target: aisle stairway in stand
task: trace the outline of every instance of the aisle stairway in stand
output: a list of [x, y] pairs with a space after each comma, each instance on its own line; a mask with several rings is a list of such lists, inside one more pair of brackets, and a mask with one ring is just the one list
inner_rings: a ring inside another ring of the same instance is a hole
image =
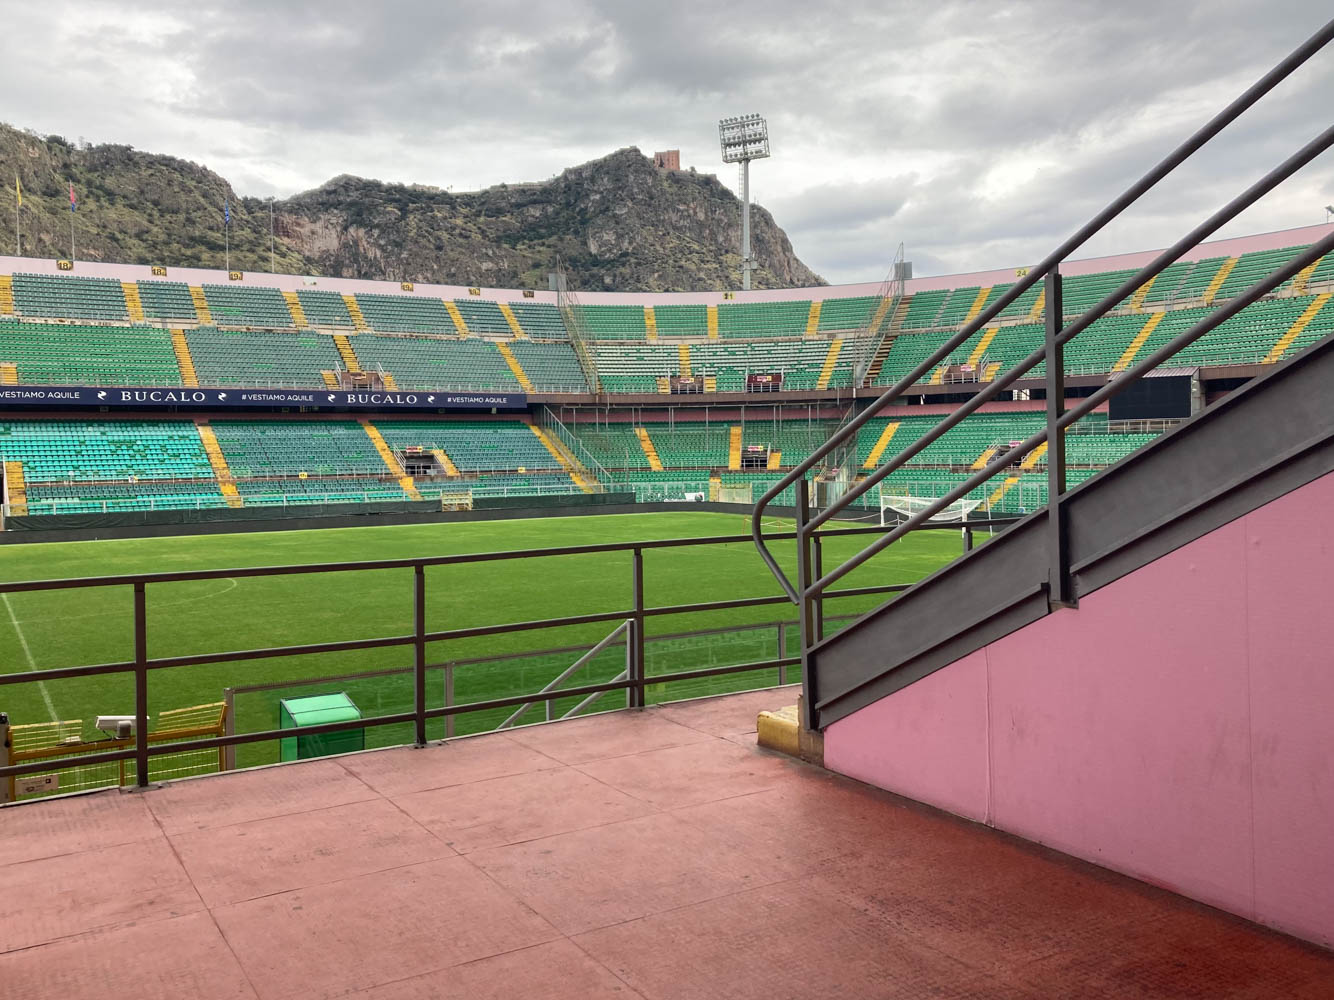
[[729, 430], [729, 439], [728, 466], [729, 470], [738, 471], [741, 467], [741, 453], [743, 429], [741, 425], [732, 425]]
[[517, 358], [509, 346], [503, 342], [497, 342], [495, 346], [504, 359], [515, 378], [526, 393], [533, 393], [533, 384]]
[[664, 467], [655, 446], [650, 437], [646, 427], [635, 427], [635, 433], [639, 441], [642, 450], [649, 465], [651, 471], [663, 471]]
[[183, 385], [187, 387], [198, 387], [199, 383], [193, 359], [183, 329], [171, 329], [171, 336], [173, 349], [180, 371]]
[[347, 336], [343, 334], [336, 334], [332, 338], [347, 371], [360, 374], [363, 370], [358, 358]]
[[843, 343], [842, 339], [835, 338], [830, 343], [816, 387], [818, 391], [827, 389], [835, 369], [838, 357]]
[[1272, 363], [1281, 359], [1292, 343], [1308, 326], [1331, 298], [1331, 293], [1326, 292], [1319, 295], [1313, 300], [1276, 343], [1264, 360], [1264, 363]]
[[0, 315], [14, 315], [14, 304], [12, 288], [12, 275], [0, 275]]
[[10, 362], [0, 362], [0, 385], [17, 385], [18, 381], [16, 365]]
[[127, 314], [132, 322], [140, 323], [144, 322], [145, 316], [137, 284], [133, 282], [122, 282], [121, 286], [125, 300]]
[[283, 291], [283, 296], [295, 325], [299, 329], [308, 329], [310, 325], [296, 291]]
[[4, 466], [4, 471], [10, 514], [16, 516], [23, 516], [27, 514], [27, 505], [26, 488], [22, 461], [5, 461]]
[[1127, 347], [1120, 358], [1113, 366], [1113, 372], [1121, 372], [1128, 368], [1146, 341], [1165, 316], [1166, 312], [1155, 312], [1149, 318], [1139, 332]]
[[875, 469], [900, 425], [898, 421], [890, 421], [885, 426], [863, 464], [864, 469]]
[[587, 476], [586, 470], [581, 470], [571, 454], [554, 438], [541, 428], [533, 424], [529, 424], [530, 431], [537, 437], [568, 475], [573, 483], [582, 491], [590, 494], [594, 492], [594, 485]]
[[517, 317], [509, 303], [503, 302], [499, 302], [498, 307], [513, 335], [515, 339], [526, 339], [527, 335], [521, 326]]
[[235, 479], [219, 446], [216, 435], [206, 418], [195, 418], [195, 424], [205, 452], [208, 458], [221, 492], [228, 507], [239, 508], [243, 506], [244, 502], [235, 485]]
[[211, 314], [202, 286], [189, 286], [189, 293], [195, 308], [197, 320], [201, 324], [210, 326], [213, 322]]
[[360, 423], [387, 468], [407, 496], [414, 501], [422, 498], [411, 477], [407, 475], [400, 462], [388, 446], [380, 432], [367, 418], [358, 418]]
[[447, 476], [453, 478], [457, 478], [460, 474], [458, 469], [455, 464], [445, 451], [439, 447], [431, 451], [433, 456], [445, 471]]
[[359, 305], [354, 295], [350, 294], [343, 294], [342, 297], [348, 312], [353, 322], [354, 329], [360, 332], [369, 329]]

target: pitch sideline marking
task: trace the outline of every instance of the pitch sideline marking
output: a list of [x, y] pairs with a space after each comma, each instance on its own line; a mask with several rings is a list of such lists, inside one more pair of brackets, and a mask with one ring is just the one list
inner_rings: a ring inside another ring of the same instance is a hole
[[[174, 601], [164, 602], [155, 602], [154, 608], [170, 607], [217, 598], [235, 589], [238, 585], [238, 580], [231, 578], [225, 578], [226, 586], [217, 591]], [[65, 621], [89, 617], [95, 617], [120, 614], [124, 611], [106, 611], [64, 616], [46, 616], [41, 620], [50, 621]], [[25, 621], [29, 623], [37, 619], [16, 619], [15, 624]]]
[[[22, 630], [7, 593], [2, 593], [0, 596], [8, 612], [9, 617], [31, 670], [38, 670], [37, 666], [27, 640]], [[39, 680], [37, 684], [49, 713], [53, 722], [58, 722], [59, 718], [48, 690], [44, 682]]]

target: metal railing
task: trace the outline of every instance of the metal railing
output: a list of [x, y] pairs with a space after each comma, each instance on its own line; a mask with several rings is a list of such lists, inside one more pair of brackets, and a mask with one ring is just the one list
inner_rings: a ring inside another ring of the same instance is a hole
[[[801, 658], [784, 654], [767, 660], [648, 675], [645, 668], [645, 629], [648, 621], [676, 615], [786, 604], [786, 595], [748, 597], [677, 605], [650, 606], [647, 602], [644, 575], [645, 551], [749, 542], [749, 535], [729, 535], [402, 559], [154, 573], [0, 583], [0, 594], [113, 587], [132, 590], [133, 660], [0, 674], [0, 694], [10, 685], [125, 674], [134, 676], [134, 746], [78, 757], [80, 767], [133, 759], [140, 787], [148, 785], [149, 758], [165, 753], [181, 753], [356, 729], [414, 723], [414, 745], [426, 745], [428, 721], [465, 713], [525, 705], [616, 690], [626, 691], [630, 707], [645, 706], [645, 686], [796, 665]], [[226, 735], [153, 746], [148, 737], [149, 678], [155, 671], [213, 664], [376, 649], [410, 648], [413, 652], [414, 697], [412, 710], [351, 721]], [[370, 570], [400, 570], [413, 573], [411, 634], [161, 657], [148, 656], [148, 588], [178, 582], [356, 572]], [[427, 705], [427, 647], [430, 643], [600, 623], [627, 623], [625, 637], [630, 648], [625, 675], [615, 680], [432, 708]], [[611, 611], [490, 625], [428, 630], [426, 568], [606, 553], [629, 553], [631, 606]], [[818, 605], [822, 617], [824, 600], [901, 592], [910, 584], [887, 584], [824, 592]], [[51, 761], [0, 768], [0, 780], [52, 771]], [[823, 538], [885, 531], [877, 526], [812, 533], [807, 536], [818, 552]], [[971, 529], [985, 530], [1010, 521], [971, 521], [963, 543], [971, 546]]]
[[[1329, 127], [1126, 280], [1080, 316], [1066, 323], [1063, 313], [1060, 263], [1334, 39], [1334, 21], [1330, 21], [1073, 234], [994, 302], [946, 341], [763, 495], [752, 513], [752, 538], [761, 557], [799, 612], [806, 726], [819, 729], [820, 694], [807, 662], [821, 635], [814, 627], [813, 604], [831, 585], [971, 491], [1018, 462], [1039, 445], [1048, 444], [1049, 599], [1053, 606], [1070, 605], [1072, 600], [1061, 499], [1066, 490], [1064, 430], [1182, 350], [1334, 249], [1334, 231], [1309, 247], [1069, 409], [1065, 408], [1063, 347], [1135, 291], [1333, 145], [1334, 126]], [[826, 572], [813, 559], [809, 541], [820, 526], [907, 463], [914, 456], [1045, 360], [1046, 426], [841, 564]], [[911, 388], [1041, 279], [1046, 293], [1045, 343], [989, 383], [955, 411], [820, 512], [811, 513], [808, 473], [883, 408]], [[763, 525], [765, 510], [785, 489], [796, 485], [797, 524], [797, 583], [793, 583], [779, 566], [768, 547]]]

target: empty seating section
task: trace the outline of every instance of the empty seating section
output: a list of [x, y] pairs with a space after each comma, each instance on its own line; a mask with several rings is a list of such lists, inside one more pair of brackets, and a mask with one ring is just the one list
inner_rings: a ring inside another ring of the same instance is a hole
[[[997, 319], [1025, 318], [1029, 316], [1038, 298], [1042, 294], [1043, 282], [1039, 280], [1022, 293], [999, 313]], [[1010, 290], [1013, 284], [997, 285], [993, 290], [986, 304], [989, 306]]]
[[530, 340], [516, 340], [508, 345], [537, 392], [587, 393], [588, 387], [573, 348], [567, 343], [534, 342]]
[[[816, 388], [829, 348], [827, 342], [818, 340], [794, 341], [762, 343], [734, 343], [710, 342], [691, 346], [691, 369], [694, 376], [717, 377], [716, 390], [720, 392], [741, 392], [746, 390], [746, 375], [782, 374], [782, 389], [787, 390], [808, 390]], [[852, 381], [852, 362], [839, 360], [828, 384], [830, 388], [850, 386]], [[840, 360], [849, 356], [840, 353]]]
[[238, 284], [230, 285], [204, 284], [202, 288], [213, 322], [220, 326], [246, 326], [284, 329], [294, 327], [294, 321], [281, 292], [277, 288], [261, 287], [246, 287]]
[[496, 302], [474, 298], [453, 300], [471, 333], [509, 338], [514, 334]]
[[[649, 470], [649, 463], [632, 424], [579, 425], [572, 428], [580, 441], [596, 461], [608, 470], [638, 469]], [[649, 434], [653, 435], [653, 427], [649, 426]]]
[[803, 336], [805, 332], [811, 305], [808, 300], [786, 302], [724, 303], [718, 307], [718, 331], [720, 337], [742, 339]]
[[662, 464], [668, 468], [711, 468], [726, 467], [728, 463], [730, 425], [723, 423], [677, 422], [647, 425]]
[[975, 286], [953, 289], [943, 304], [934, 325], [948, 327], [961, 325], [965, 320], [981, 291], [980, 287]]
[[1197, 266], [1195, 261], [1177, 261], [1167, 266], [1154, 280], [1143, 300], [1142, 307], [1147, 308], [1151, 306], [1169, 306], [1179, 297], [1184, 297], [1182, 286], [1186, 276]]
[[560, 313], [555, 305], [548, 303], [524, 302], [511, 302], [510, 306], [525, 333], [530, 337], [537, 339], [560, 340], [568, 339], [568, 333]]
[[[1166, 365], [1217, 365], [1227, 363], [1257, 363], [1264, 360], [1280, 339], [1315, 300], [1314, 296], [1262, 300], [1225, 321], [1169, 359]], [[1210, 313], [1201, 309], [1168, 313], [1172, 335], [1176, 335]], [[1155, 329], [1152, 339], [1163, 344]]]
[[582, 305], [575, 307], [579, 322], [590, 337], [595, 340], [644, 340], [646, 331], [643, 306], [635, 305]]
[[901, 325], [904, 330], [928, 329], [937, 326], [936, 318], [950, 293], [949, 289], [940, 289], [918, 292], [910, 297], [906, 314]]
[[818, 326], [819, 332], [844, 331], [859, 331], [865, 328], [873, 317], [881, 299], [875, 296], [844, 298], [829, 298], [822, 301]]
[[21, 461], [27, 484], [55, 481], [127, 481], [131, 479], [213, 479], [212, 469], [195, 425], [187, 421], [126, 421], [56, 420], [52, 421], [10, 421], [0, 423], [0, 455], [7, 461]]
[[516, 420], [483, 422], [462, 420], [394, 421], [376, 420], [375, 425], [392, 451], [399, 451], [416, 446], [426, 451], [442, 449], [462, 473], [474, 472], [560, 469], [560, 464], [526, 424]]
[[241, 330], [223, 330], [213, 327], [198, 327], [185, 334], [200, 385], [210, 386], [289, 387], [317, 387], [325, 385], [320, 371], [340, 369], [343, 365], [331, 336], [312, 333], [276, 333]]
[[1202, 297], [1218, 272], [1228, 259], [1227, 257], [1215, 257], [1199, 260], [1184, 276], [1173, 297], [1173, 302], [1180, 303]]
[[609, 393], [652, 393], [658, 390], [657, 378], [680, 374], [678, 349], [676, 345], [641, 344], [597, 343], [593, 345], [594, 361], [603, 390]]
[[706, 337], [708, 333], [707, 307], [703, 305], [671, 304], [655, 306], [654, 311], [658, 335], [665, 337]]
[[[1213, 300], [1213, 304], [1220, 304], [1243, 293], [1253, 285], [1290, 260], [1307, 247], [1300, 246], [1248, 253], [1241, 256], [1236, 264], [1221, 284]], [[1290, 287], [1293, 279], [1288, 279], [1280, 288]]]
[[1329, 288], [1318, 288], [1314, 286], [1321, 285], [1334, 281], [1334, 253], [1328, 253], [1317, 264], [1307, 282], [1307, 291], [1329, 290]]
[[19, 381], [32, 383], [170, 386], [180, 386], [181, 379], [168, 330], [154, 327], [50, 324], [4, 320], [0, 322], [0, 361], [15, 363]]
[[137, 283], [140, 298], [145, 318], [170, 321], [182, 321], [193, 323], [197, 321], [197, 312], [187, 284], [179, 282], [143, 280]]
[[93, 513], [133, 510], [146, 510], [219, 508], [227, 505], [226, 499], [214, 485], [196, 482], [149, 482], [131, 484], [109, 483], [54, 483], [29, 486], [27, 492], [28, 511], [30, 515]]
[[232, 474], [239, 480], [261, 477], [297, 478], [302, 471], [312, 476], [364, 475], [371, 476], [388, 475], [388, 471], [363, 427], [355, 421], [215, 421], [211, 425]]
[[394, 479], [379, 479], [369, 476], [347, 476], [336, 478], [274, 478], [237, 481], [236, 485], [247, 506], [258, 506], [350, 502], [372, 502], [378, 500], [402, 500], [408, 497]]
[[440, 334], [455, 335], [458, 331], [442, 300], [438, 298], [423, 297], [419, 298], [410, 295], [363, 293], [356, 295], [356, 300], [369, 327], [377, 331]]
[[474, 338], [460, 340], [451, 338], [388, 336], [362, 333], [356, 336], [353, 345], [364, 369], [370, 371], [380, 368], [392, 375], [401, 389], [414, 390], [457, 389], [489, 389], [508, 392], [520, 392], [521, 387], [493, 342]]
[[749, 422], [744, 425], [742, 442], [743, 447], [758, 446], [781, 452], [783, 469], [796, 465], [826, 441], [836, 426], [836, 422], [820, 420], [783, 420], [776, 422]]
[[129, 317], [122, 287], [119, 281], [111, 279], [16, 273], [13, 277], [12, 291], [17, 315], [38, 318], [70, 318], [107, 321], [127, 321]]
[[341, 295], [337, 292], [309, 289], [302, 289], [297, 292], [298, 301], [310, 325], [319, 328], [353, 329], [355, 324]]
[[[1081, 314], [1100, 302], [1123, 282], [1135, 275], [1135, 270], [1120, 270], [1065, 277], [1062, 283], [1063, 309], [1064, 316], [1072, 316]], [[1121, 298], [1112, 308], [1119, 308], [1127, 306], [1136, 289], [1132, 288], [1131, 292]]]
[[[875, 381], [876, 385], [892, 385], [904, 377], [941, 345], [948, 337], [942, 333], [924, 333], [900, 333], [892, 342]], [[923, 378], [930, 379], [929, 373]]]

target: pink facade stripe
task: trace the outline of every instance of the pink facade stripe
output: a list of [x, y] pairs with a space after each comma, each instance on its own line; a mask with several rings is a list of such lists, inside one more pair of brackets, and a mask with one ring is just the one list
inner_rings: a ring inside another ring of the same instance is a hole
[[1082, 599], [1078, 610], [1057, 611], [827, 728], [824, 760], [831, 769], [1128, 874], [1326, 946], [1334, 946], [1334, 639], [1328, 608], [1334, 589], [1334, 473], [1232, 522]]

